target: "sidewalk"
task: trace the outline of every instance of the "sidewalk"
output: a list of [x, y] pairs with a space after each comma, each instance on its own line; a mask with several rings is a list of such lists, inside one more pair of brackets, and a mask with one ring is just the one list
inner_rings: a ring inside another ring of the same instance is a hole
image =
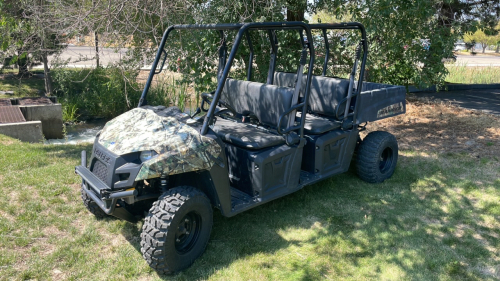
[[477, 89], [465, 90], [447, 91], [443, 91], [431, 93], [428, 92], [412, 93], [409, 95], [414, 95], [418, 97], [426, 97], [438, 99], [445, 101], [449, 101], [456, 105], [466, 109], [479, 110], [491, 114], [500, 115], [500, 88], [496, 89]]

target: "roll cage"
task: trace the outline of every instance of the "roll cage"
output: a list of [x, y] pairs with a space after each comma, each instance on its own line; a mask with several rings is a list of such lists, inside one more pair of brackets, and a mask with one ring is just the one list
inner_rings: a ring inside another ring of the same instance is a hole
[[[365, 27], [360, 23], [355, 22], [345, 23], [331, 23], [309, 24], [301, 22], [264, 22], [260, 23], [216, 24], [194, 25], [171, 25], [164, 33], [144, 89], [137, 107], [147, 105], [147, 95], [154, 75], [160, 73], [166, 60], [167, 54], [164, 48], [170, 33], [174, 30], [215, 30], [219, 32], [222, 42], [219, 52], [219, 61], [217, 73], [218, 84], [200, 132], [202, 136], [206, 134], [215, 114], [216, 108], [238, 49], [242, 40], [247, 39], [250, 53], [247, 74], [247, 80], [251, 80], [254, 54], [252, 42], [248, 30], [267, 30], [271, 47], [271, 56], [267, 79], [267, 84], [272, 84], [275, 70], [277, 53], [277, 43], [276, 30], [299, 30], [303, 51], [308, 50], [309, 54], [309, 59], [305, 90], [303, 94], [303, 101], [299, 102], [282, 115], [279, 122], [286, 116], [295, 110], [301, 110], [307, 112], [310, 89], [315, 56], [312, 30], [321, 30], [326, 52], [322, 72], [322, 76], [326, 75], [330, 51], [327, 35], [327, 30], [334, 29], [358, 29], [361, 33], [361, 40], [357, 49], [356, 59], [350, 77], [349, 92], [347, 96], [341, 103], [346, 103], [345, 111], [342, 117], [343, 121], [343, 127], [352, 128], [356, 119], [357, 109], [355, 101], [361, 91], [368, 50]], [[282, 130], [278, 125], [278, 133], [283, 134], [298, 130], [300, 138], [304, 137], [305, 114], [301, 114], [300, 123]], [[226, 40], [223, 31], [238, 31], [228, 58]], [[361, 48], [363, 52], [359, 74], [356, 87], [354, 86], [357, 63], [360, 56]], [[166, 55], [161, 62], [160, 71], [156, 71], [161, 59], [162, 54]], [[305, 43], [303, 33], [305, 32], [307, 40], [310, 44]], [[337, 111], [337, 116], [341, 115]]]

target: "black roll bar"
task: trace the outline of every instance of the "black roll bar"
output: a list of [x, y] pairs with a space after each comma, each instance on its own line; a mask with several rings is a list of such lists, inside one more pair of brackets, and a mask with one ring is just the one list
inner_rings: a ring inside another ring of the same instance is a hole
[[247, 81], [251, 81], [253, 69], [253, 60], [254, 52], [252, 43], [249, 32], [248, 31], [244, 34], [246, 34], [247, 41], [249, 46], [249, 52], [250, 50], [249, 56], [249, 60], [247, 74]]
[[327, 67], [329, 56], [330, 51], [329, 46], [329, 44], [327, 36], [326, 29], [322, 29], [322, 32], [325, 44], [325, 54], [324, 63], [323, 67], [322, 76], [325, 76], [326, 75]]
[[[148, 92], [151, 85], [152, 79], [155, 73], [163, 50], [168, 36], [173, 29], [174, 31], [174, 26], [169, 26], [171, 27], [168, 27], [163, 36], [157, 53], [154, 61], [151, 67], [150, 73], [144, 89], [141, 95], [141, 97], [139, 101], [138, 107], [140, 107], [144, 105], [147, 105], [147, 92]], [[166, 58], [168, 54], [165, 54], [165, 60]]]
[[269, 66], [267, 81], [266, 83], [269, 84], [273, 84], [274, 74], [276, 65], [277, 55], [277, 38], [276, 34], [274, 30], [268, 30], [268, 33], [269, 39], [271, 43], [271, 56]]
[[[360, 69], [360, 73], [358, 81], [358, 85], [357, 90], [361, 91], [364, 74], [367, 57], [368, 51], [368, 45], [366, 35], [366, 31], [364, 27], [361, 23], [357, 22], [350, 22], [348, 23], [329, 23], [311, 24], [310, 26], [311, 30], [318, 29], [358, 29], [361, 31], [362, 39], [361, 41], [363, 50], [363, 55]], [[328, 41], [326, 36], [324, 36], [326, 42]], [[325, 73], [326, 67], [325, 69], [326, 63], [323, 70]], [[326, 61], [326, 56], [325, 59]]]
[[219, 30], [220, 37], [222, 42], [221, 46], [219, 48], [219, 64], [217, 76], [217, 80], [218, 82], [222, 73], [221, 72], [226, 63], [227, 59], [227, 50], [226, 37], [223, 30]]
[[[147, 105], [147, 94], [150, 88], [153, 76], [155, 71], [157, 67], [170, 32], [175, 29], [180, 30], [189, 30], [187, 29], [196, 30], [239, 30], [246, 24], [240, 23], [236, 23], [234, 24], [204, 24], [202, 25], [198, 24], [176, 25], [169, 26], [164, 33], [161, 41], [154, 61], [151, 67], [150, 73], [144, 89], [141, 95], [139, 102], [138, 107], [145, 105]], [[257, 29], [263, 29], [263, 30], [276, 28], [279, 29], [297, 29], [302, 28], [298, 26], [293, 24], [295, 22], [282, 22], [278, 23], [271, 23], [276, 25], [269, 26], [268, 23], [250, 23], [253, 25], [249, 28], [244, 30]]]
[[[211, 124], [213, 119], [216, 106], [220, 98], [221, 93], [230, 70], [234, 60], [234, 58], [241, 42], [243, 36], [248, 29], [267, 29], [271, 30], [276, 29], [296, 29], [300, 28], [306, 31], [308, 40], [312, 42], [312, 35], [308, 24], [301, 22], [273, 22], [271, 23], [248, 23], [243, 25], [239, 30], [234, 41], [228, 60], [226, 64], [220, 81], [215, 92], [213, 100], [206, 116], [200, 134], [205, 135], [208, 131], [209, 124]], [[314, 49], [313, 44], [309, 44], [309, 55], [310, 57], [308, 70], [306, 88], [304, 95], [306, 101], [302, 108], [303, 112], [306, 112], [307, 106], [307, 102], [309, 94], [314, 60]], [[300, 137], [303, 137], [303, 126], [305, 123], [305, 113], [301, 118]]]
[[[247, 76], [247, 80], [251, 80], [253, 57], [254, 55], [252, 43], [249, 34], [249, 30], [269, 30], [272, 47], [272, 51], [276, 50], [277, 39], [274, 30], [284, 30], [297, 29], [301, 35], [300, 38], [303, 44], [304, 39], [302, 35], [302, 31], [306, 31], [310, 58], [308, 68], [306, 87], [304, 95], [304, 102], [299, 105], [294, 105], [299, 108], [302, 105], [302, 112], [307, 112], [308, 101], [311, 84], [311, 80], [315, 54], [313, 40], [311, 30], [316, 29], [322, 30], [326, 48], [325, 61], [323, 68], [323, 76], [326, 72], [327, 62], [329, 58], [329, 48], [328, 39], [326, 35], [326, 30], [331, 29], [359, 29], [362, 34], [362, 41], [363, 55], [358, 82], [357, 92], [361, 91], [367, 57], [368, 48], [365, 29], [363, 25], [357, 22], [345, 23], [334, 23], [308, 24], [301, 22], [262, 22], [264, 23], [228, 24], [184, 25], [175, 25], [168, 27], [164, 34], [154, 61], [147, 81], [139, 102], [139, 107], [147, 104], [147, 93], [149, 89], [167, 39], [172, 30], [177, 29], [219, 30], [220, 33], [226, 30], [231, 30], [238, 31], [228, 59], [227, 56], [227, 46], [224, 59], [225, 63], [224, 68], [220, 76], [213, 100], [208, 111], [201, 130], [201, 134], [205, 135], [208, 131], [209, 124], [211, 124], [213, 119], [216, 106], [220, 98], [221, 93], [242, 39], [244, 35], [249, 43], [250, 55]], [[302, 114], [301, 119], [299, 136], [303, 138], [303, 134], [306, 114]], [[272, 67], [272, 76], [274, 73], [274, 69], [273, 64], [276, 64], [276, 59], [272, 57], [270, 72]], [[357, 106], [351, 114], [355, 117], [357, 111]], [[294, 126], [292, 130], [298, 130], [298, 126]], [[353, 93], [354, 98], [358, 93]], [[285, 130], [286, 133], [291, 130]]]

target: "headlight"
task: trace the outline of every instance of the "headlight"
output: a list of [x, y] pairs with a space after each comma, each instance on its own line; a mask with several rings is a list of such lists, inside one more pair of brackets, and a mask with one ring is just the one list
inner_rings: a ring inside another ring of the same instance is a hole
[[151, 151], [142, 151], [140, 154], [140, 158], [141, 162], [144, 162], [149, 160], [157, 156], [158, 154], [153, 150], [149, 150]]

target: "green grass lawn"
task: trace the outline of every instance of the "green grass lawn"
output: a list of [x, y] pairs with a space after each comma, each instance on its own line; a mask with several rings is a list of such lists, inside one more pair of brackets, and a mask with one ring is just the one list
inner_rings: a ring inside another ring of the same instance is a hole
[[22, 143], [0, 135], [0, 193], [0, 280], [66, 280], [193, 280], [197, 279], [224, 280], [315, 280], [319, 279], [348, 280], [494, 280], [500, 278], [500, 161], [494, 158], [479, 158], [453, 153], [440, 154], [415, 151], [402, 151], [395, 176], [382, 184], [367, 184], [358, 179], [352, 170], [231, 218], [224, 218], [215, 210], [214, 227], [206, 252], [188, 269], [174, 276], [159, 276], [147, 266], [140, 252], [140, 231], [143, 223], [132, 224], [115, 219], [96, 220], [80, 202], [79, 177], [74, 174], [74, 166], [80, 162], [80, 149], [90, 150], [92, 146], [55, 146]]

